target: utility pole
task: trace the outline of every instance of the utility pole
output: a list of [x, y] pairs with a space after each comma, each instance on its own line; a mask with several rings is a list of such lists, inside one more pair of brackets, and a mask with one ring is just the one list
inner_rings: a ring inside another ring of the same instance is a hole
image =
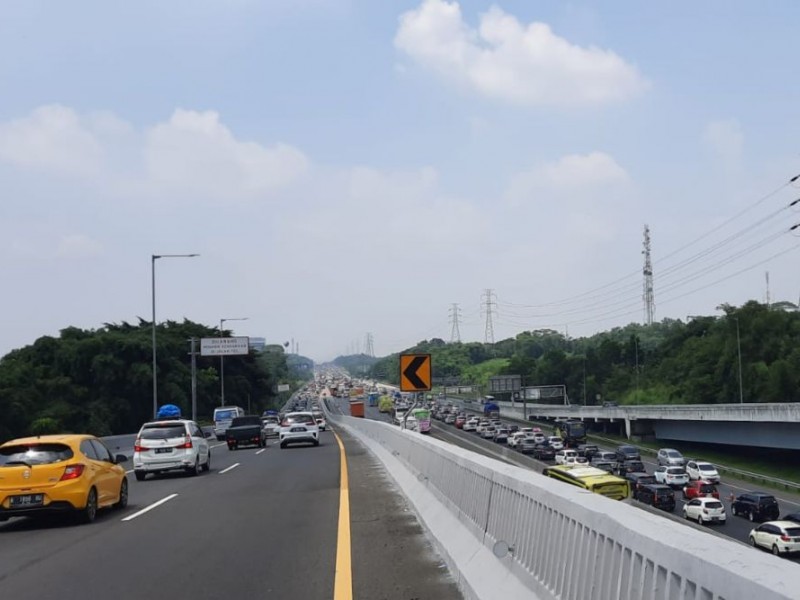
[[374, 357], [374, 342], [372, 333], [367, 332], [365, 338], [365, 354], [370, 357]]
[[482, 305], [484, 309], [486, 319], [485, 324], [485, 330], [484, 343], [489, 344], [494, 344], [494, 335], [492, 318], [495, 311], [494, 307], [496, 304], [496, 295], [492, 289], [488, 288], [484, 290]]
[[461, 342], [460, 330], [459, 329], [461, 310], [457, 303], [453, 303], [449, 311], [451, 326], [452, 324], [451, 330], [450, 343]]
[[765, 271], [766, 285], [766, 306], [769, 310], [771, 303], [770, 290], [770, 286], [769, 271]]
[[645, 321], [645, 325], [652, 325], [654, 320], [655, 312], [655, 305], [653, 283], [653, 272], [651, 256], [651, 243], [649, 225], [644, 225], [644, 238], [642, 255], [644, 255], [643, 279], [643, 294]]
[[193, 421], [197, 421], [197, 390], [196, 367], [196, 358], [197, 354], [195, 350], [195, 346], [196, 338], [191, 336], [190, 341], [191, 371], [191, 412]]

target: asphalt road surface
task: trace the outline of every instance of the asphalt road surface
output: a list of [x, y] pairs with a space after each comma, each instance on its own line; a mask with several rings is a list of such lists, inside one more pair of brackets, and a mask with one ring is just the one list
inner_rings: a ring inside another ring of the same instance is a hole
[[[273, 438], [267, 449], [228, 451], [224, 444], [212, 441], [212, 471], [191, 478], [183, 474], [165, 475], [138, 483], [129, 473], [130, 503], [124, 511], [102, 510], [92, 525], [74, 525], [64, 520], [13, 519], [0, 525], [0, 597], [18, 600], [84, 600], [91, 597], [112, 600], [263, 598], [311, 600], [347, 600], [335, 590], [337, 547], [349, 539], [353, 598], [373, 600], [458, 599], [462, 597], [401, 494], [393, 486], [382, 466], [355, 440], [339, 431], [346, 451], [349, 480], [350, 526], [345, 537], [339, 525], [341, 452], [332, 432], [323, 432], [320, 447], [291, 447], [281, 451]], [[114, 439], [123, 452], [132, 439], [131, 435]]]

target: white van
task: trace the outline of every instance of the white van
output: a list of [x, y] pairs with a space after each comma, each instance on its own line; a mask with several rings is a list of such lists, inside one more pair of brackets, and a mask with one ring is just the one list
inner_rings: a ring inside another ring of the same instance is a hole
[[232, 421], [235, 417], [245, 416], [245, 411], [241, 407], [235, 406], [224, 406], [215, 408], [213, 416], [214, 430], [217, 440], [221, 440], [225, 439], [226, 432]]

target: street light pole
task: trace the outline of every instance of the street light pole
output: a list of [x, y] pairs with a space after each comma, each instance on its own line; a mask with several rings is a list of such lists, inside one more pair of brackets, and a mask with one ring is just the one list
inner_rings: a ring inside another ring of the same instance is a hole
[[[224, 379], [224, 355], [220, 354], [220, 375], [221, 397], [221, 406], [225, 406]], [[243, 317], [241, 318], [226, 318], [220, 319], [219, 333], [219, 337], [222, 338], [223, 334], [223, 326], [224, 322], [231, 321], [241, 321], [248, 320], [248, 317]]]
[[162, 258], [190, 258], [199, 256], [199, 254], [180, 254], [158, 255], [153, 254], [151, 257], [151, 291], [152, 313], [152, 380], [153, 412], [153, 418], [157, 415], [158, 409], [157, 386], [157, 362], [156, 339], [156, 305], [155, 282], [155, 260]]

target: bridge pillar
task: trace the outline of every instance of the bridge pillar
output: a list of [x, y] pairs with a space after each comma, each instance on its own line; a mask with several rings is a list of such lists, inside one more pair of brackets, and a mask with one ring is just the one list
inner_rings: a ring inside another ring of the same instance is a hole
[[627, 439], [631, 439], [631, 420], [627, 418], [626, 417], [624, 421], [625, 425], [625, 434]]

